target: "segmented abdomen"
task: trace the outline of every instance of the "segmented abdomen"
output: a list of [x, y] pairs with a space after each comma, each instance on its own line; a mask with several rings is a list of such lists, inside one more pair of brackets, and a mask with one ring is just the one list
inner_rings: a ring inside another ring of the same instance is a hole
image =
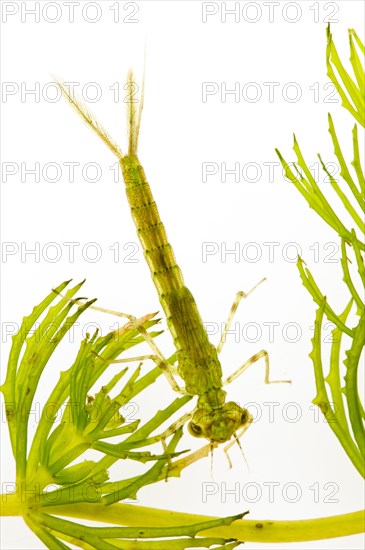
[[169, 328], [174, 339], [176, 349], [195, 363], [209, 370], [209, 364], [216, 351], [209, 340], [194, 299], [189, 289], [185, 286], [181, 270], [177, 264], [173, 250], [169, 242], [149, 185], [137, 156], [124, 156], [121, 163], [127, 196], [137, 231], [152, 278], [158, 292], [160, 302], [166, 315]]

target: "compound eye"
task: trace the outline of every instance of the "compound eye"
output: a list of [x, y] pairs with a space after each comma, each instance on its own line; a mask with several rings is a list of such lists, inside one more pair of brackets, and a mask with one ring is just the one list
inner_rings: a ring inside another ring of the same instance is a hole
[[191, 422], [190, 423], [188, 427], [191, 434], [197, 437], [201, 436], [202, 432], [202, 428], [198, 425]]
[[241, 425], [246, 424], [247, 420], [248, 420], [248, 416], [247, 411], [243, 411], [245, 412], [242, 412], [241, 417]]

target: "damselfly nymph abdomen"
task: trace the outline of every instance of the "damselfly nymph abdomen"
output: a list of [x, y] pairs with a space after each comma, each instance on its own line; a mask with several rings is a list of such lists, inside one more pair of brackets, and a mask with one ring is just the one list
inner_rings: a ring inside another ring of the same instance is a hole
[[126, 192], [132, 215], [148, 266], [167, 320], [168, 326], [174, 340], [177, 358], [178, 373], [185, 383], [186, 390], [189, 394], [199, 396], [197, 408], [189, 425], [189, 432], [196, 437], [203, 437], [214, 443], [221, 443], [230, 440], [233, 434], [252, 420], [247, 410], [232, 402], [225, 402], [226, 391], [222, 390], [222, 370], [216, 349], [210, 342], [193, 295], [185, 285], [181, 271], [177, 264], [173, 250], [168, 238], [143, 169], [136, 155], [125, 155], [120, 161]]

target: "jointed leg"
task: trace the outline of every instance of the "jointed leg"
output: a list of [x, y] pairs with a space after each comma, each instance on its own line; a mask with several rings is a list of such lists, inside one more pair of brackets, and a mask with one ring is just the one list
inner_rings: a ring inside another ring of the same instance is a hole
[[184, 414], [165, 430], [161, 435], [161, 440], [165, 441], [168, 437], [172, 435], [183, 425], [190, 419], [194, 416], [195, 408], [193, 411]]
[[[182, 394], [186, 394], [186, 390], [180, 387], [175, 379], [174, 374], [176, 370], [168, 361], [164, 356], [147, 330], [143, 327], [143, 323], [153, 318], [157, 313], [148, 314], [139, 319], [129, 314], [94, 306], [89, 306], [90, 309], [128, 319], [128, 323], [115, 331], [116, 337], [121, 336], [123, 332], [130, 328], [134, 328], [139, 331], [155, 354], [149, 355], [109, 361], [107, 363], [123, 363], [132, 361], [153, 360], [162, 370], [173, 390]], [[83, 300], [75, 300], [75, 304], [83, 304]]]
[[191, 412], [187, 413], [182, 416], [166, 429], [160, 436], [160, 437], [164, 452], [167, 458], [167, 465], [165, 481], [167, 481], [169, 472], [172, 467], [171, 457], [170, 457], [166, 443], [166, 439], [173, 434], [194, 415], [194, 411]]
[[228, 319], [224, 329], [221, 336], [219, 343], [217, 347], [217, 353], [220, 353], [226, 340], [226, 337], [232, 323], [233, 319], [238, 307], [241, 300], [247, 298], [260, 284], [266, 280], [265, 278], [258, 282], [247, 294], [243, 291], [237, 292], [235, 299], [229, 313]]
[[213, 456], [213, 450], [218, 445], [209, 443], [204, 445], [197, 450], [190, 453], [186, 455], [182, 458], [180, 458], [171, 463], [171, 467], [167, 470], [167, 475], [176, 471], [179, 473], [185, 468], [196, 462], [201, 459], [206, 457], [210, 455]]
[[291, 383], [291, 380], [269, 380], [269, 369], [270, 371], [269, 362], [269, 358], [267, 350], [262, 350], [255, 354], [242, 365], [231, 375], [227, 379], [223, 381], [223, 386], [230, 383], [237, 378], [250, 367], [250, 366], [258, 361], [263, 357], [265, 361], [265, 378], [264, 380], [265, 384], [278, 383]]
[[162, 359], [155, 355], [142, 355], [144, 356], [127, 357], [129, 358], [110, 360], [105, 360], [109, 364], [125, 363], [137, 361], [153, 360], [161, 369], [166, 378], [173, 390], [184, 395], [188, 394], [184, 388], [180, 387], [174, 377], [169, 364], [166, 359]]
[[[143, 325], [147, 321], [151, 319], [156, 316], [157, 312], [150, 314], [148, 314], [139, 319], [134, 316], [129, 314], [108, 309], [91, 305], [88, 309], [124, 318], [129, 320], [129, 323], [120, 328], [115, 331], [116, 336], [120, 335], [126, 330], [132, 327], [139, 331], [142, 335], [151, 348], [154, 353], [163, 360], [165, 359], [158, 347]], [[77, 299], [70, 299], [70, 301], [78, 305], [84, 305], [86, 298], [81, 298]], [[66, 297], [61, 293], [56, 293], [64, 298]]]
[[[107, 309], [94, 306], [90, 306], [89, 308], [100, 312], [109, 314], [128, 319], [130, 322], [115, 331], [117, 336], [121, 331], [130, 328], [134, 328], [140, 332], [155, 354], [163, 360], [165, 359], [158, 347], [151, 336], [143, 326], [143, 323], [153, 318], [157, 313], [148, 314], [145, 316], [139, 319], [132, 315]], [[75, 303], [82, 303], [78, 299]]]
[[[109, 310], [102, 308], [98, 308], [94, 307], [93, 309], [97, 309], [98, 311], [128, 318], [131, 321], [116, 331], [117, 336], [130, 325], [134, 328], [139, 331], [154, 353], [152, 355], [144, 356], [144, 360], [152, 359], [162, 370], [173, 390], [174, 390], [180, 393], [186, 394], [185, 390], [181, 388], [175, 379], [174, 374], [176, 373], [176, 369], [171, 365], [162, 353], [154, 340], [143, 326], [143, 323], [152, 318], [157, 314], [155, 313], [149, 314], [139, 319], [134, 316]], [[126, 360], [120, 360], [120, 362], [126, 362]]]

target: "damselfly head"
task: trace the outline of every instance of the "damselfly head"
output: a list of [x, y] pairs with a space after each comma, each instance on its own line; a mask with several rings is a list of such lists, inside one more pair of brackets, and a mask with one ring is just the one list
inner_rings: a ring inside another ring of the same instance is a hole
[[198, 408], [195, 412], [192, 419], [188, 425], [188, 429], [191, 435], [200, 438], [205, 438], [214, 444], [223, 443], [229, 441], [236, 432], [249, 425], [254, 419], [247, 409], [241, 408], [237, 403], [231, 402], [227, 402], [221, 407], [210, 409], [207, 407]]

